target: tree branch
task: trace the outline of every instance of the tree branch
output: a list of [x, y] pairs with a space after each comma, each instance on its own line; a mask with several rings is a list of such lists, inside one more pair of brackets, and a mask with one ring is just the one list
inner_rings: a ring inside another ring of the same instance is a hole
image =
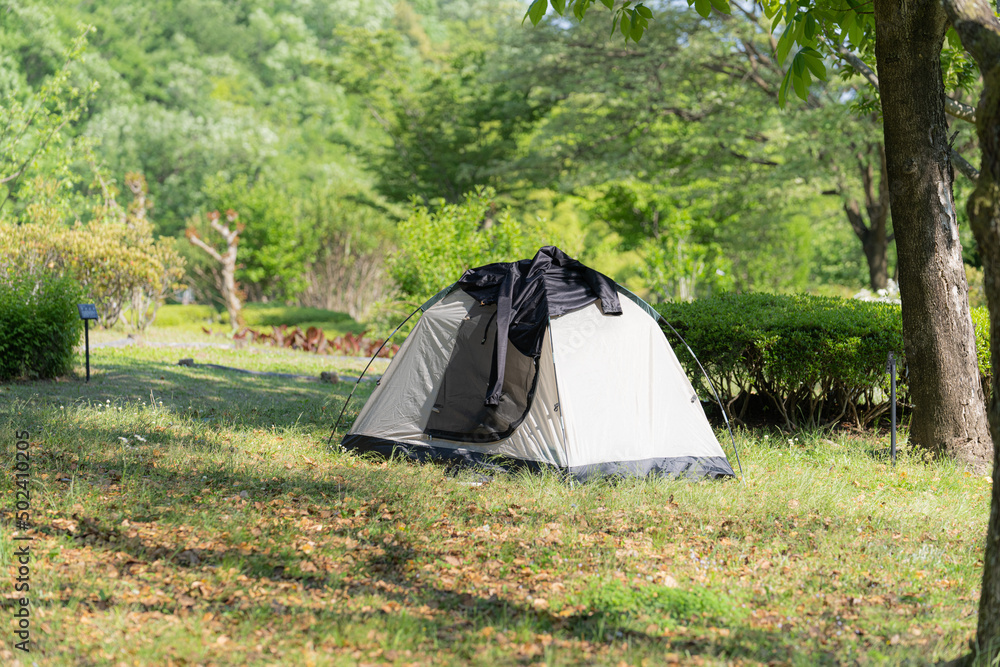
[[[879, 89], [879, 81], [877, 75], [855, 54], [841, 45], [835, 45], [834, 49], [838, 56], [853, 67], [877, 90]], [[945, 97], [945, 109], [948, 114], [954, 117], [975, 124], [975, 108], [970, 105], [961, 102], [949, 97]]]
[[719, 141], [719, 146], [728, 152], [733, 156], [751, 163], [767, 166], [778, 166], [778, 163], [762, 158], [757, 158], [746, 155], [726, 146], [723, 142]]
[[843, 203], [843, 208], [847, 216], [853, 230], [857, 237], [864, 243], [871, 231], [865, 223], [860, 210], [860, 205], [856, 199], [852, 198]]
[[980, 175], [979, 171], [952, 147], [949, 147], [949, 154], [954, 167], [961, 173], [967, 177], [973, 184], [977, 183]]
[[[879, 81], [877, 75], [855, 54], [841, 45], [834, 45], [834, 49], [838, 56], [857, 70], [875, 89], [879, 91]], [[974, 108], [951, 98], [945, 97], [945, 109], [948, 114], [971, 123], [975, 123], [975, 112]], [[953, 148], [950, 148], [950, 154], [954, 167], [974, 183], [978, 180], [979, 172]]]
[[220, 253], [202, 240], [192, 231], [187, 234], [188, 241], [200, 248], [210, 255], [212, 258], [221, 263], [223, 259]]
[[860, 57], [841, 45], [832, 45], [837, 55], [843, 60], [853, 67], [877, 90], [879, 89], [879, 81], [877, 76]]

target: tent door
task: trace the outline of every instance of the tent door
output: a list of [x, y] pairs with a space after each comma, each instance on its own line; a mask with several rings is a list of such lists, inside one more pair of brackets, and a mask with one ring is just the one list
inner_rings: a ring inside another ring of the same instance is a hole
[[496, 347], [496, 305], [474, 304], [460, 325], [456, 341], [424, 432], [431, 437], [466, 442], [495, 442], [510, 436], [523, 420], [531, 406], [538, 378], [538, 362], [522, 354], [508, 342], [507, 358], [500, 404], [493, 406], [484, 405], [491, 378], [490, 373]]

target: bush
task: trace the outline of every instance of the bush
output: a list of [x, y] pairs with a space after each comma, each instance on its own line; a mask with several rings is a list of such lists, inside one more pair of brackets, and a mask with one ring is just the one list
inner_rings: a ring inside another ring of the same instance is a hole
[[34, 275], [7, 270], [0, 277], [0, 382], [19, 378], [46, 379], [68, 374], [72, 369], [74, 360], [74, 346], [78, 344], [83, 326], [76, 307], [82, 295], [80, 285], [70, 277], [47, 274]]
[[[814, 426], [837, 423], [847, 418], [859, 426], [868, 426], [888, 409], [889, 378], [885, 367], [890, 350], [898, 356], [897, 398], [905, 404], [907, 393], [901, 318], [899, 305], [822, 297], [757, 294], [728, 294], [688, 303], [673, 303], [658, 305], [659, 312], [676, 328], [696, 353], [732, 414], [742, 420], [761, 398], [774, 407], [787, 427]], [[988, 316], [977, 308], [972, 317], [976, 327], [980, 370], [986, 387], [989, 379]], [[668, 328], [667, 333], [695, 386], [703, 383], [701, 371]]]
[[154, 239], [152, 225], [146, 217], [145, 181], [139, 174], [126, 174], [126, 182], [135, 196], [127, 211], [120, 206], [109, 191], [105, 203], [94, 211], [94, 218], [85, 224], [78, 221], [68, 227], [37, 214], [41, 221], [12, 224], [0, 220], [0, 272], [8, 268], [74, 276], [82, 286], [87, 297], [97, 307], [100, 326], [111, 327], [122, 317], [128, 326], [141, 331], [150, 325], [167, 294], [178, 287], [177, 281], [183, 276], [183, 261], [169, 239]]
[[390, 271], [402, 297], [416, 306], [445, 287], [457, 281], [467, 269], [493, 262], [504, 262], [533, 256], [537, 248], [536, 242], [527, 236], [521, 225], [506, 208], [501, 208], [492, 189], [483, 188], [467, 194], [461, 204], [446, 204], [434, 210], [416, 204], [409, 217], [399, 225], [400, 249], [389, 261]]

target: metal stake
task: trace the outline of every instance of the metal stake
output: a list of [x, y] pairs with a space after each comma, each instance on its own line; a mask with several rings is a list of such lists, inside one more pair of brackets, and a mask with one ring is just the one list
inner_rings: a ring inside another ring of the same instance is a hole
[[89, 382], [90, 376], [89, 351], [89, 319], [84, 319], [85, 325], [85, 337], [86, 359], [86, 382]]
[[896, 433], [897, 425], [896, 402], [896, 361], [893, 352], [889, 352], [888, 359], [888, 367], [890, 374], [890, 392], [891, 404], [890, 408], [891, 416], [891, 438], [890, 453], [893, 467], [896, 463]]
[[89, 351], [89, 320], [99, 320], [98, 314], [94, 304], [77, 304], [79, 317], [85, 322], [85, 338], [86, 360], [86, 382], [89, 382], [90, 376]]

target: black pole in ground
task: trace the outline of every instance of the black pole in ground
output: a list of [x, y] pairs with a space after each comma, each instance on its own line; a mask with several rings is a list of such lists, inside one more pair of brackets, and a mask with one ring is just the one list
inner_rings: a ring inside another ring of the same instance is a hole
[[86, 360], [86, 382], [89, 382], [90, 376], [89, 353], [89, 320], [85, 318], [85, 338]]
[[89, 321], [98, 319], [97, 311], [94, 304], [78, 304], [78, 311], [80, 318], [85, 322], [85, 339], [86, 361], [86, 382], [89, 382], [90, 376], [89, 351]]
[[896, 460], [896, 434], [897, 424], [896, 401], [896, 364], [894, 355], [891, 351], [889, 354], [888, 363], [890, 375], [890, 396], [891, 404], [890, 408], [891, 416], [891, 438], [890, 453], [893, 466], [895, 466]]

